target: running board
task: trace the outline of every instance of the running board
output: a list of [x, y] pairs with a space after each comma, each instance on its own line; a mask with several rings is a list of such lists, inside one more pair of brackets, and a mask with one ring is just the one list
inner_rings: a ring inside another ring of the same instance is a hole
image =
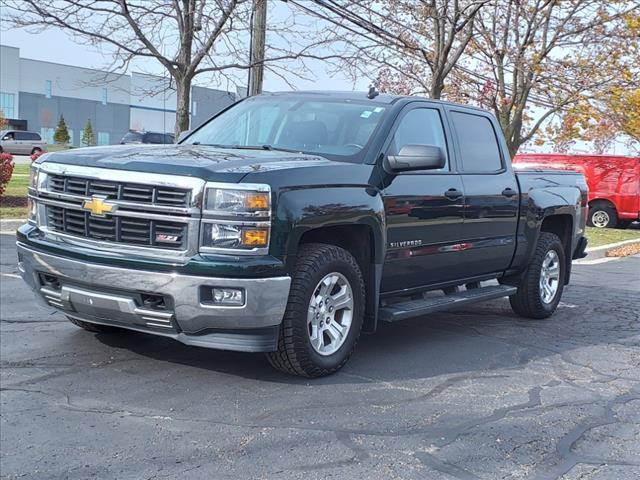
[[493, 285], [463, 291], [437, 297], [408, 301], [382, 307], [379, 310], [379, 319], [383, 321], [393, 322], [423, 315], [431, 313], [450, 309], [465, 305], [503, 297], [512, 295], [516, 293], [517, 289], [516, 287], [504, 285]]

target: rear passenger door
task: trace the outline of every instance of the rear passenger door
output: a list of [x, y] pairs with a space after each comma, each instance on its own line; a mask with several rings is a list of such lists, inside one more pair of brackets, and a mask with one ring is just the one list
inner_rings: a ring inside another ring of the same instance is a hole
[[501, 145], [497, 122], [489, 115], [479, 111], [450, 108], [449, 115], [457, 140], [458, 165], [465, 193], [464, 218], [462, 229], [462, 259], [469, 274], [474, 276], [503, 271], [510, 265], [515, 248], [519, 199], [519, 188], [505, 148]]

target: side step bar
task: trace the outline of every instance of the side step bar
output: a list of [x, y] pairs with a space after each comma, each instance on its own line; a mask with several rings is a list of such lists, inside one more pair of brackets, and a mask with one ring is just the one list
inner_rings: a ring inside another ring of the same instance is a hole
[[379, 319], [383, 321], [393, 322], [423, 315], [434, 312], [446, 310], [465, 305], [512, 295], [516, 293], [517, 288], [512, 286], [502, 285], [493, 285], [482, 287], [449, 294], [442, 296], [417, 300], [408, 301], [382, 307], [379, 310]]

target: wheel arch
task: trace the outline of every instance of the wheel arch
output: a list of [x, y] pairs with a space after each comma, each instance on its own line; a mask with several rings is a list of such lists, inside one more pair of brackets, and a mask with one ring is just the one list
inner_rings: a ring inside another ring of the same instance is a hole
[[540, 228], [540, 232], [552, 233], [558, 236], [563, 244], [565, 257], [565, 267], [566, 271], [565, 280], [565, 284], [569, 284], [572, 262], [572, 255], [574, 223], [574, 217], [569, 214], [553, 214], [543, 218]]
[[286, 269], [290, 273], [294, 272], [299, 246], [305, 243], [321, 243], [339, 246], [352, 254], [360, 266], [365, 282], [366, 290], [364, 332], [375, 332], [382, 268], [386, 251], [386, 239], [384, 209], [381, 196], [377, 190], [363, 187], [331, 187], [288, 191], [279, 195], [274, 228], [275, 232], [275, 243], [280, 246]]

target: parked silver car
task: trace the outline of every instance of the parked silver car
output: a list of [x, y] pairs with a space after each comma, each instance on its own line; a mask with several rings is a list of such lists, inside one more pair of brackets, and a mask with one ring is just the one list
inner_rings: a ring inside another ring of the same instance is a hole
[[0, 153], [6, 152], [13, 154], [30, 155], [34, 153], [46, 151], [46, 143], [42, 138], [39, 133], [19, 130], [4, 130], [0, 132]]

